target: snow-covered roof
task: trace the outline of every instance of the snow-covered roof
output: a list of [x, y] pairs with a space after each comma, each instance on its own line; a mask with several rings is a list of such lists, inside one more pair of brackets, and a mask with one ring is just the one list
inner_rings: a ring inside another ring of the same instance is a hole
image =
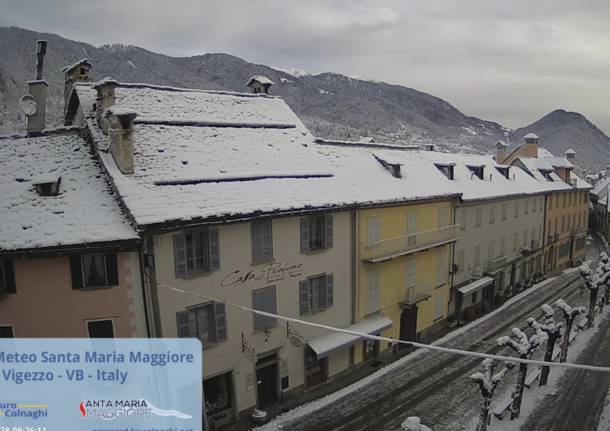
[[73, 70], [73, 69], [82, 65], [86, 65], [90, 67], [94, 66], [93, 65], [88, 58], [83, 58], [72, 64], [65, 66], [62, 70], [63, 73], [67, 73]]
[[576, 154], [576, 152], [572, 149], [571, 148], [565, 151], [567, 152], [564, 153], [569, 154]]
[[531, 132], [527, 134], [526, 134], [523, 139], [539, 139], [539, 137], [535, 134]]
[[[245, 215], [297, 211], [424, 199], [435, 197], [449, 198], [457, 195], [429, 161], [418, 152], [380, 148], [356, 148], [317, 144], [300, 120], [280, 98], [198, 91], [178, 91], [158, 87], [121, 85], [116, 91], [116, 107], [134, 109], [138, 114], [134, 128], [134, 175], [124, 175], [119, 172], [110, 154], [102, 152], [101, 156], [127, 206], [139, 225], [163, 223], [186, 223], [201, 219], [234, 218]], [[108, 148], [108, 137], [100, 132], [93, 116], [89, 116], [88, 125], [99, 148]], [[402, 178], [394, 178], [373, 155], [393, 163], [402, 164]]]
[[265, 76], [261, 75], [255, 75], [251, 77], [250, 77], [245, 85], [250, 86], [253, 82], [257, 82], [264, 85], [273, 85], [274, 83], [272, 80]]
[[[125, 218], [103, 175], [101, 166], [92, 153], [89, 145], [75, 133], [59, 133], [46, 136], [31, 138], [0, 138], [0, 227], [0, 251], [8, 251], [125, 240], [137, 240], [137, 235]], [[61, 177], [59, 196], [39, 196], [33, 187], [34, 183], [53, 181]]]
[[606, 196], [607, 195], [608, 187], [610, 184], [610, 178], [608, 177], [604, 177], [604, 178], [598, 181], [595, 185], [591, 191], [591, 194], [595, 195], [599, 199]]

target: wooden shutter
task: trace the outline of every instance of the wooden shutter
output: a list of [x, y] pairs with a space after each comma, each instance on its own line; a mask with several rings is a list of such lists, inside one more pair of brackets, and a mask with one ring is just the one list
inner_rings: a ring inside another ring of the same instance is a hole
[[300, 245], [301, 253], [309, 253], [309, 236], [310, 238], [309, 229], [309, 218], [300, 218]]
[[332, 307], [334, 303], [334, 277], [332, 273], [326, 275], [326, 307]]
[[304, 315], [308, 314], [310, 310], [310, 292], [309, 279], [299, 280], [299, 314]]
[[211, 228], [209, 231], [209, 239], [210, 261], [210, 270], [213, 271], [220, 269], [219, 232], [218, 228]]
[[117, 253], [110, 253], [105, 255], [106, 272], [107, 286], [118, 286], [119, 284], [118, 278], [117, 257]]
[[273, 258], [272, 233], [272, 223], [270, 219], [269, 221], [252, 222], [252, 247], [253, 261], [258, 262], [268, 260]]
[[368, 304], [367, 312], [373, 312], [378, 311], [379, 307], [379, 294], [378, 273], [376, 270], [368, 271], [367, 278], [368, 284], [367, 294], [368, 292], [368, 299], [367, 306]]
[[70, 265], [71, 271], [72, 285], [73, 289], [83, 289], [84, 285], [83, 280], [82, 266], [81, 255], [74, 255], [70, 257]]
[[[265, 297], [264, 299], [265, 289], [261, 290], [257, 290], [253, 291], [253, 309], [260, 311], [267, 311], [265, 308]], [[253, 312], [254, 329], [257, 330], [265, 328], [266, 322], [265, 316], [260, 315]]]
[[273, 221], [269, 220], [263, 224], [263, 254], [265, 259], [273, 259], [273, 241], [272, 226], [272, 222]]
[[325, 222], [325, 248], [332, 248], [333, 246], [333, 216], [329, 214], [327, 215], [326, 215], [324, 220]]
[[184, 337], [189, 337], [193, 335], [190, 330], [189, 317], [189, 312], [185, 310], [186, 311], [181, 311], [176, 313], [177, 328], [177, 336], [181, 338]]
[[4, 268], [5, 284], [5, 288], [4, 293], [16, 293], [16, 285], [14, 271], [14, 266], [13, 261], [9, 260], [2, 262]]
[[214, 304], [215, 330], [216, 328], [216, 342], [220, 342], [226, 340], [227, 338], [226, 312], [224, 303], [216, 302]]
[[186, 277], [186, 259], [185, 238], [185, 234], [175, 234], [174, 237], [174, 246], [175, 268], [175, 274], [176, 278], [182, 278]]

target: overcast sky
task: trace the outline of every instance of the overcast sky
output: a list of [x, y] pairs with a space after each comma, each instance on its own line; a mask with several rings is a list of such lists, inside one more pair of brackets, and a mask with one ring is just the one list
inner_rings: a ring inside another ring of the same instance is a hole
[[513, 128], [528, 124], [556, 108], [581, 112], [609, 134], [610, 124], [607, 106], [610, 99], [610, 4], [607, 0], [277, 0], [99, 0], [0, 0], [0, 25], [15, 25], [39, 31], [51, 32], [97, 45], [112, 43], [132, 44], [169, 55], [182, 56], [213, 52], [226, 52], [253, 62], [284, 68], [300, 68], [312, 72], [332, 71], [405, 85], [444, 98], [467, 114], [499, 122]]

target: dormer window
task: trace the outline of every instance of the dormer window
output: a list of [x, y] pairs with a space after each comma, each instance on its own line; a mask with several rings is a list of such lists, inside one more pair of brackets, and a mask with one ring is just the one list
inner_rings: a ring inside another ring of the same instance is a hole
[[56, 173], [51, 173], [40, 175], [32, 180], [32, 184], [36, 190], [39, 196], [57, 196], [59, 193], [61, 181], [61, 176]]
[[454, 180], [454, 168], [455, 164], [435, 164], [435, 165], [439, 170], [441, 172], [450, 180]]
[[402, 177], [401, 172], [401, 164], [389, 162], [381, 158], [374, 154], [373, 155], [373, 156], [385, 169], [389, 171], [392, 176], [396, 178], [400, 178]]
[[496, 166], [497, 171], [503, 176], [507, 179], [510, 179], [510, 168], [507, 166]]
[[484, 169], [485, 165], [467, 165], [467, 167], [471, 172], [472, 174], [476, 176], [483, 181], [484, 177]]
[[544, 169], [539, 169], [540, 172], [544, 177], [547, 181], [554, 182], [554, 180], [551, 175], [551, 173], [552, 171]]

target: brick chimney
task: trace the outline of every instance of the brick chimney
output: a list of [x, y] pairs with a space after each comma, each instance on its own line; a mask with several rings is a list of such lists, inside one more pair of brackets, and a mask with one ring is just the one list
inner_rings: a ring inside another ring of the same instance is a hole
[[104, 133], [107, 133], [109, 120], [105, 115], [106, 110], [115, 104], [116, 99], [115, 96], [115, 88], [120, 84], [116, 81], [107, 77], [95, 84], [93, 88], [97, 91], [96, 104], [96, 116], [98, 125]]
[[47, 99], [48, 85], [43, 78], [44, 58], [47, 47], [47, 41], [43, 40], [39, 40], [37, 43], [37, 60], [35, 80], [32, 81], [28, 81], [28, 91], [36, 103], [36, 113], [28, 117], [27, 122], [27, 131], [29, 135], [39, 135], [46, 126], [46, 103]]
[[108, 134], [110, 138], [110, 151], [117, 166], [123, 174], [132, 174], [134, 170], [133, 122], [137, 115], [137, 113], [131, 110], [114, 108], [110, 108], [105, 111], [105, 116], [108, 122]]
[[524, 138], [525, 142], [524, 155], [526, 157], [538, 158], [538, 153], [539, 137], [533, 133], [528, 133]]
[[263, 93], [268, 94], [270, 87], [275, 83], [265, 76], [256, 75], [251, 77], [250, 77], [246, 84], [247, 86], [251, 88], [253, 93], [258, 94]]
[[62, 71], [64, 74], [64, 109], [67, 109], [69, 99], [74, 85], [78, 82], [90, 82], [90, 71], [94, 65], [86, 58], [85, 58], [63, 68]]
[[506, 150], [507, 146], [506, 143], [502, 142], [503, 141], [498, 141], [496, 144], [496, 163], [501, 164], [503, 164], [506, 157]]

